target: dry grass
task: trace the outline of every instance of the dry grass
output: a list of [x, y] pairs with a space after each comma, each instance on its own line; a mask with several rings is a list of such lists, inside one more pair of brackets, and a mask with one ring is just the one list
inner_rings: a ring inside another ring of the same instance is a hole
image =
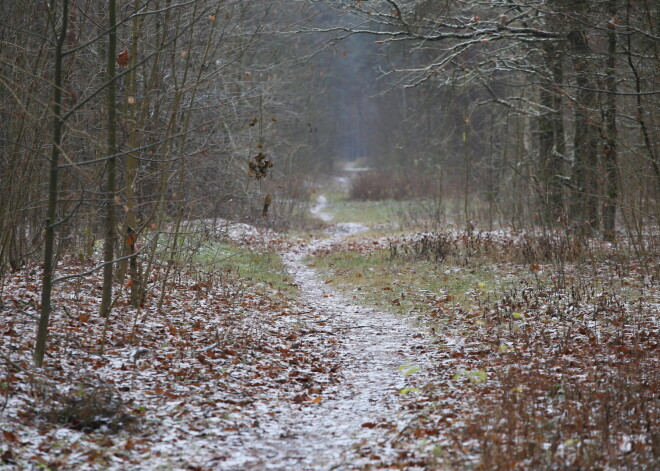
[[389, 301], [378, 304], [402, 313], [417, 313], [437, 336], [438, 361], [436, 377], [409, 400], [408, 406], [418, 417], [396, 438], [395, 445], [406, 451], [397, 466], [422, 466], [426, 469], [610, 469], [653, 470], [660, 461], [660, 326], [657, 258], [638, 259], [632, 252], [593, 241], [577, 244], [567, 234], [525, 235], [475, 233], [438, 233], [374, 242], [352, 243], [344, 253], [340, 245], [317, 257], [316, 265], [326, 270], [334, 285], [351, 287], [351, 293], [371, 303], [380, 295]]

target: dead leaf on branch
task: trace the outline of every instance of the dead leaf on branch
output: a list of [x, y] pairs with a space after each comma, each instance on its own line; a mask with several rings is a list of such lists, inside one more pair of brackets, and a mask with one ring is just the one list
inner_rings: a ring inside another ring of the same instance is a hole
[[254, 157], [254, 161], [251, 160], [248, 164], [249, 169], [248, 171], [248, 175], [254, 177], [255, 179], [259, 180], [267, 176], [267, 170], [273, 167], [273, 162], [262, 151]]
[[116, 57], [116, 61], [120, 66], [124, 67], [128, 66], [129, 62], [129, 51], [125, 49], [125, 50], [121, 51]]
[[272, 202], [272, 198], [271, 194], [267, 194], [265, 198], [263, 206], [262, 215], [263, 217], [267, 217], [269, 207]]
[[125, 240], [126, 247], [133, 248], [137, 240], [138, 234], [131, 227], [127, 227], [127, 234]]

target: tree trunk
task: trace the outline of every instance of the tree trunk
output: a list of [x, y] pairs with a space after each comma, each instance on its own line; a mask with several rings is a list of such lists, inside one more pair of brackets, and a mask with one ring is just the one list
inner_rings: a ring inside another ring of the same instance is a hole
[[[603, 235], [605, 240], [613, 241], [615, 237], [615, 230], [617, 206], [620, 180], [617, 159], [617, 141], [618, 137], [616, 119], [616, 94], [617, 90], [616, 77], [616, 56], [617, 40], [614, 25], [607, 32], [608, 52], [606, 70], [607, 71], [606, 84], [608, 93], [606, 100], [604, 116], [605, 122], [605, 141], [603, 151], [603, 160], [606, 173], [605, 206], [603, 212]], [[608, 7], [609, 12], [614, 18], [617, 12], [617, 0], [609, 0]]]
[[468, 144], [468, 124], [469, 120], [467, 112], [467, 101], [464, 116], [464, 124], [462, 137], [463, 145], [464, 173], [464, 195], [463, 208], [466, 232], [471, 235], [472, 229], [472, 224], [470, 220], [469, 207], [470, 180], [471, 178], [471, 165], [470, 152]]
[[107, 151], [108, 157], [105, 201], [106, 211], [104, 254], [103, 283], [102, 299], [100, 309], [101, 316], [107, 318], [112, 307], [113, 269], [114, 249], [116, 241], [116, 210], [115, 206], [116, 182], [117, 125], [116, 118], [116, 70], [115, 66], [117, 37], [116, 32], [116, 0], [108, 0], [109, 24], [107, 72], [108, 85], [106, 98], [107, 118]]
[[[138, 163], [136, 152], [132, 151], [126, 155], [126, 200], [127, 208], [125, 230], [127, 237], [126, 245], [130, 254], [135, 254], [135, 240], [137, 239], [138, 223], [136, 211], [136, 194], [135, 189], [137, 177]], [[136, 107], [135, 98], [137, 94], [137, 66], [138, 42], [140, 34], [140, 20], [137, 16], [133, 19], [132, 30], [132, 41], [130, 54], [131, 64], [134, 69], [130, 74], [128, 95], [134, 99], [129, 102], [129, 131], [128, 144], [131, 149], [137, 149], [139, 140], [138, 135], [139, 129], [143, 121], [142, 119], [138, 122], [136, 115]], [[130, 303], [135, 309], [140, 306], [140, 281], [136, 257], [132, 256], [129, 261], [129, 272], [131, 281], [130, 294]], [[138, 0], [134, 0], [134, 7], [137, 12], [139, 5]]]
[[598, 190], [597, 173], [598, 156], [597, 152], [598, 140], [598, 127], [596, 123], [597, 89], [592, 71], [589, 66], [591, 53], [587, 40], [586, 33], [582, 30], [574, 30], [569, 33], [568, 38], [574, 53], [574, 68], [576, 72], [577, 93], [576, 98], [575, 117], [574, 156], [573, 176], [576, 188], [573, 198], [571, 215], [574, 223], [578, 223], [580, 235], [589, 236], [599, 225], [597, 198]]
[[562, 185], [560, 181], [561, 170], [563, 165], [561, 157], [564, 151], [564, 139], [563, 126], [561, 122], [561, 97], [554, 91], [562, 79], [562, 68], [560, 54], [556, 45], [548, 43], [544, 48], [545, 61], [551, 71], [547, 81], [541, 88], [540, 101], [544, 108], [544, 112], [538, 119], [539, 135], [540, 176], [542, 188], [542, 209], [543, 221], [546, 226], [550, 226], [564, 214], [562, 192]]
[[[37, 367], [41, 367], [45, 355], [51, 304], [52, 284], [54, 268], [54, 253], [57, 199], [58, 195], [59, 157], [61, 150], [63, 131], [62, 104], [63, 76], [63, 47], [65, 42], [68, 25], [69, 7], [69, 0], [62, 0], [62, 24], [59, 34], [56, 39], [56, 46], [54, 60], [55, 69], [54, 73], [52, 110], [53, 116], [53, 129], [49, 179], [48, 203], [45, 228], [44, 271], [43, 270], [41, 309], [36, 344], [34, 354], [34, 362]], [[53, 6], [52, 11], [54, 17], [55, 10]]]

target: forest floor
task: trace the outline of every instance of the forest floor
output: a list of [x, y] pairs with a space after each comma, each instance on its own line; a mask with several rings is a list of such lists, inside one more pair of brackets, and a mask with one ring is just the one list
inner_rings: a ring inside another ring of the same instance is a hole
[[[60, 285], [55, 300], [47, 360], [40, 370], [31, 366], [39, 298], [40, 268], [35, 264], [7, 275], [1, 292], [0, 385], [0, 469], [159, 470], [578, 469], [656, 469], [660, 459], [660, 300], [657, 259], [626, 257], [620, 249], [600, 244], [578, 249], [564, 240], [505, 233], [382, 233], [382, 225], [332, 221], [332, 204], [322, 195], [312, 212], [327, 224], [325, 233], [305, 238], [244, 229], [222, 234], [232, 240], [225, 259], [234, 267], [208, 276], [191, 270], [177, 272], [159, 311], [156, 287], [141, 310], [130, 308], [123, 288], [107, 325], [98, 316], [101, 275], [92, 275]], [[58, 274], [77, 273], [94, 266], [92, 261], [71, 258], [61, 261]], [[160, 286], [165, 268], [155, 271], [151, 285]]]

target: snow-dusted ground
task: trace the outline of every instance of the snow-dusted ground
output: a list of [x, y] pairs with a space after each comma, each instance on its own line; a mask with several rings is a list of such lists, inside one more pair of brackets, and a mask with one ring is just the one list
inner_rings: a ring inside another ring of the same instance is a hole
[[[94, 315], [100, 299], [100, 274], [89, 276], [58, 292], [51, 328], [52, 345], [45, 370], [29, 368], [38, 302], [38, 268], [8, 274], [4, 288], [0, 343], [0, 471], [51, 469], [85, 471], [220, 470], [319, 470], [512, 468], [492, 460], [493, 451], [506, 461], [529, 452], [528, 443], [538, 442], [537, 454], [515, 464], [521, 469], [557, 469], [575, 466], [583, 451], [575, 429], [586, 427], [608, 463], [603, 469], [656, 469], [657, 454], [652, 445], [658, 418], [658, 291], [648, 267], [619, 265], [620, 274], [608, 263], [594, 264], [595, 275], [566, 267], [586, 288], [575, 285], [575, 292], [535, 288], [531, 273], [510, 303], [509, 320], [499, 320], [508, 307], [483, 304], [484, 294], [476, 289], [464, 305], [451, 302], [444, 294], [421, 290], [414, 294], [439, 320], [429, 335], [400, 317], [360, 306], [350, 292], [340, 291], [304, 262], [306, 255], [346, 249], [345, 237], [366, 230], [360, 223], [328, 224], [327, 237], [306, 242], [261, 232], [249, 226], [216, 221], [223, 233], [250, 246], [255, 240], [274, 241], [281, 251], [291, 280], [300, 288], [301, 302], [291, 303], [250, 289], [232, 298], [220, 284], [202, 291], [198, 278], [182, 278], [160, 314], [153, 305], [135, 313], [125, 305], [114, 310], [105, 355], [97, 354], [104, 323]], [[110, 434], [106, 426], [84, 433], [48, 418], [55, 399], [77, 398], [103, 384], [137, 423]], [[521, 234], [479, 233], [508, 250]], [[351, 238], [350, 244], [382, 248], [406, 241]], [[520, 280], [530, 268], [497, 264], [498, 274]], [[604, 430], [598, 421], [586, 425], [582, 417], [598, 417], [605, 410], [614, 412]], [[87, 265], [71, 260], [59, 268], [62, 274], [83, 271]], [[327, 200], [320, 198], [312, 210], [327, 221]], [[461, 266], [447, 266], [444, 275], [473, 268]], [[400, 390], [417, 386], [422, 390], [403, 396]], [[422, 233], [405, 236], [409, 242], [428, 235]], [[502, 443], [519, 444], [515, 455]], [[625, 294], [639, 288], [640, 299]], [[547, 264], [534, 271], [552, 270]]]
[[330, 222], [333, 216], [328, 213], [324, 212], [325, 208], [329, 205], [327, 199], [325, 195], [319, 195], [316, 204], [310, 208], [311, 213], [316, 217], [320, 219], [325, 222]]
[[[252, 436], [240, 438], [242, 443], [217, 469], [234, 470], [260, 469], [275, 470], [344, 470], [370, 461], [370, 445], [396, 453], [388, 444], [396, 434], [397, 424], [407, 423], [401, 408], [401, 390], [409, 385], [409, 381], [424, 377], [428, 360], [422, 350], [426, 350], [426, 341], [412, 326], [390, 313], [376, 311], [359, 305], [324, 282], [316, 272], [304, 263], [305, 256], [315, 250], [336, 242], [343, 237], [366, 230], [364, 225], [350, 223], [333, 225], [329, 230], [331, 239], [317, 240], [283, 254], [284, 261], [299, 288], [303, 301], [319, 314], [319, 329], [325, 335], [335, 337], [341, 345], [339, 356], [343, 380], [322, 392], [322, 401], [312, 406], [299, 407], [295, 405], [277, 407], [272, 416], [264, 416], [259, 431]], [[321, 196], [313, 210], [321, 219], [330, 220], [323, 211], [327, 201]], [[402, 367], [409, 372], [419, 367], [419, 371], [407, 377], [403, 374]]]

